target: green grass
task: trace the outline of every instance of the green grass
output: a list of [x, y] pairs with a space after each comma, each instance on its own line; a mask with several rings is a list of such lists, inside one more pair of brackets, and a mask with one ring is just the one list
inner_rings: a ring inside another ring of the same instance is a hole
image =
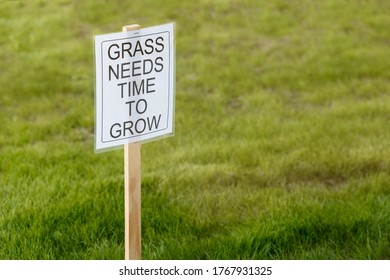
[[121, 150], [94, 155], [94, 88], [93, 35], [120, 31], [122, 25], [137, 23], [145, 27], [172, 21], [176, 21], [176, 106], [175, 137], [142, 145], [142, 255], [144, 259], [390, 259], [390, 28], [390, 2], [385, 0], [361, 1], [334, 0], [314, 1], [163, 1], [57, 1], [0, 1], [0, 259], [124, 259], [123, 190], [123, 155]]

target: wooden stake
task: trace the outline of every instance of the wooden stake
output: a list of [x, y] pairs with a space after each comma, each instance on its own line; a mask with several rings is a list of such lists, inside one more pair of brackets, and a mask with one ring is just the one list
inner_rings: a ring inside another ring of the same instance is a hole
[[125, 185], [125, 238], [125, 260], [141, 260], [141, 144], [125, 144], [124, 149], [124, 163]]
[[[124, 201], [125, 205], [125, 260], [141, 260], [141, 144], [136, 143], [134, 144], [124, 144], [124, 189], [125, 197]], [[130, 31], [140, 29], [140, 25], [134, 24], [135, 25], [122, 26], [122, 32]]]

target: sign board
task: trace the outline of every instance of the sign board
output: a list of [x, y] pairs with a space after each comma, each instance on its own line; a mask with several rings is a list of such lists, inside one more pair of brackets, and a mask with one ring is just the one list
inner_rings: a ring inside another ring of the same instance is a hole
[[174, 33], [174, 23], [161, 25], [132, 31], [114, 33], [95, 36], [95, 151], [99, 152], [109, 148], [113, 148], [124, 144], [145, 142], [172, 135], [174, 131], [174, 76], [175, 72]]

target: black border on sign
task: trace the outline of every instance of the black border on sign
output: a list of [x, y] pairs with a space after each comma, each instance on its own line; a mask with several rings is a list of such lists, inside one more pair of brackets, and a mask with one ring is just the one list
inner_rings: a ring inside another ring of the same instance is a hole
[[[105, 40], [101, 42], [101, 61], [102, 61], [101, 65], [102, 69], [101, 73], [102, 77], [102, 85], [101, 92], [102, 104], [101, 133], [101, 142], [104, 143], [119, 141], [123, 140], [155, 133], [161, 131], [165, 130], [169, 127], [170, 105], [170, 101], [169, 103], [171, 92], [171, 75], [170, 71], [171, 67], [170, 63], [171, 61], [171, 31], [162, 31], [164, 32], [151, 33], [146, 35], [142, 35], [131, 37], [127, 37], [116, 39], [109, 40]], [[104, 89], [103, 82], [104, 82], [103, 77], [103, 66], [104, 62], [103, 57], [103, 43], [122, 40], [139, 38], [144, 37], [156, 35], [164, 33], [168, 33], [168, 57], [169, 55], [168, 64], [168, 103], [167, 122], [166, 127], [146, 133], [136, 135], [113, 140], [105, 141], [103, 139], [103, 131], [104, 133], [103, 126], [103, 89]], [[140, 142], [152, 139], [153, 137], [145, 139]], [[158, 135], [156, 137], [160, 137], [163, 135]]]

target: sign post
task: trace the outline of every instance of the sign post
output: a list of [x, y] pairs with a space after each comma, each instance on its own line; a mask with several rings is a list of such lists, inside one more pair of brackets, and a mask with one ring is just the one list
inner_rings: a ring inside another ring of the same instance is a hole
[[[137, 143], [128, 143], [124, 145], [124, 204], [125, 234], [125, 260], [141, 260], [141, 144]], [[124, 32], [141, 29], [140, 25], [134, 24], [136, 25], [123, 26], [122, 31]]]
[[141, 144], [137, 143], [135, 144], [125, 144], [124, 149], [124, 193], [125, 197], [124, 201], [125, 217], [125, 260], [141, 260]]
[[141, 260], [141, 143], [154, 140], [173, 135], [174, 131], [174, 23], [162, 25], [143, 29], [138, 25], [123, 26], [121, 32], [95, 36], [95, 152], [102, 152], [124, 145], [124, 178], [125, 210], [125, 259]]

